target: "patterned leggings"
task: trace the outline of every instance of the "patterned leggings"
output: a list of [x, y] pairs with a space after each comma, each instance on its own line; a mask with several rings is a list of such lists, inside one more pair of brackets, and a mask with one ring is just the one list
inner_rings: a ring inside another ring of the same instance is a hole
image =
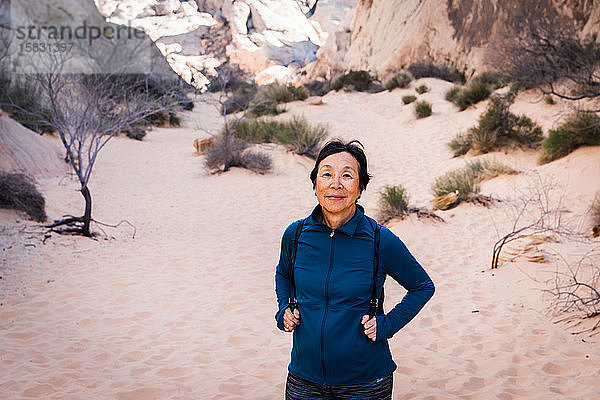
[[309, 382], [290, 373], [288, 373], [286, 384], [285, 400], [357, 400], [361, 399], [368, 400], [391, 400], [392, 396], [393, 378], [392, 374], [372, 382], [361, 384], [337, 386], [325, 385]]

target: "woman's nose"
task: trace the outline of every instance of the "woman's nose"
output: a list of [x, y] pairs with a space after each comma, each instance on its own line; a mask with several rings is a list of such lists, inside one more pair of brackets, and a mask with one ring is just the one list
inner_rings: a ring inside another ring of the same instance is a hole
[[331, 183], [331, 187], [335, 188], [339, 188], [343, 185], [341, 185], [341, 180], [339, 176], [334, 176]]

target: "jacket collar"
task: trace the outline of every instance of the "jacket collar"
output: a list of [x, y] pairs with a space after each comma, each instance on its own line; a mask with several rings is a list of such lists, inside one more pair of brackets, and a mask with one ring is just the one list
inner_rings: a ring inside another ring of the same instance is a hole
[[[351, 219], [342, 226], [337, 229], [337, 231], [340, 231], [347, 235], [352, 237], [356, 232], [358, 228], [359, 224], [362, 219], [364, 215], [364, 209], [361, 205], [357, 204], [355, 213]], [[328, 231], [331, 229], [322, 222], [322, 208], [319, 203], [313, 210], [308, 218], [308, 222], [312, 225], [318, 226], [322, 229]]]

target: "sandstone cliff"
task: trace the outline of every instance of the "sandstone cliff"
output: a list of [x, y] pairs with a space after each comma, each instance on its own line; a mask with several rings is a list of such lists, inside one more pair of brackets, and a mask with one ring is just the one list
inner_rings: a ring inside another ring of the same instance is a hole
[[493, 45], [519, 33], [519, 22], [538, 23], [547, 26], [571, 26], [583, 33], [598, 32], [599, 6], [592, 1], [559, 0], [361, 0], [358, 5], [352, 31], [351, 44], [345, 58], [346, 69], [365, 69], [381, 76], [387, 72], [418, 61], [433, 62], [448, 62], [467, 72], [494, 68], [490, 54]]

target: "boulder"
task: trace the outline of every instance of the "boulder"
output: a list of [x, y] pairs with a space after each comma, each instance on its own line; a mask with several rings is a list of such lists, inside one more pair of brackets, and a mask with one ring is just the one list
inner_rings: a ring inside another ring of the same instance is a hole
[[277, 83], [286, 84], [292, 81], [293, 74], [293, 70], [287, 67], [280, 65], [274, 65], [256, 74], [255, 80], [256, 84], [261, 85], [265, 85], [273, 83]]
[[34, 178], [48, 178], [61, 176], [68, 172], [69, 166], [64, 161], [57, 145], [48, 139], [26, 128], [6, 115], [3, 115], [0, 110], [0, 171], [15, 173], [23, 173]]

